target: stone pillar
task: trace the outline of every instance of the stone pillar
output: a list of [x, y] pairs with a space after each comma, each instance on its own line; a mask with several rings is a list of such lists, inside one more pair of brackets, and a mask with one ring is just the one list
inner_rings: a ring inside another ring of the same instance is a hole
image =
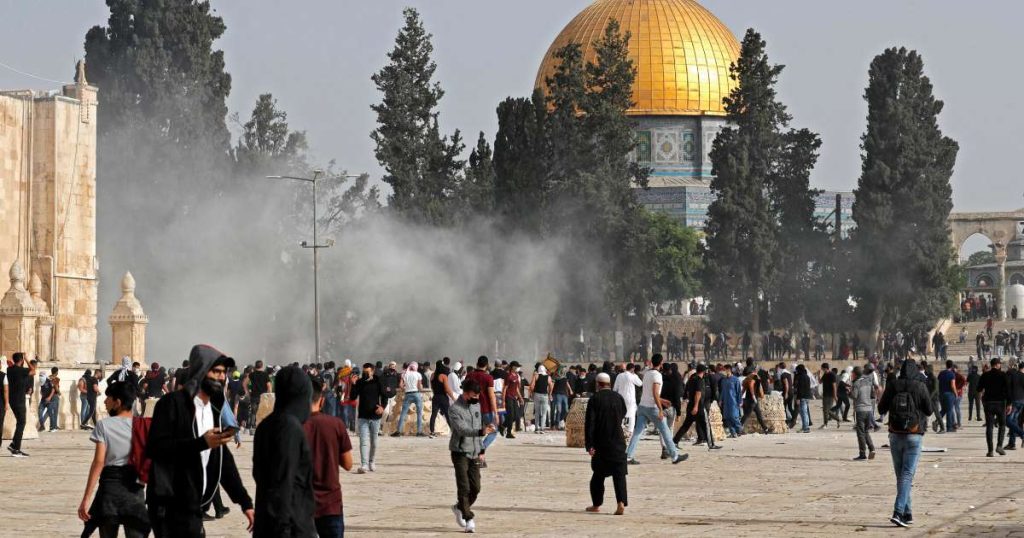
[[39, 316], [37, 319], [36, 344], [37, 354], [41, 362], [49, 362], [54, 360], [52, 353], [52, 338], [55, 319], [50, 313], [48, 305], [41, 297], [42, 284], [38, 273], [32, 272], [29, 282], [28, 289], [30, 295], [39, 312]]
[[112, 330], [112, 364], [119, 365], [121, 357], [127, 356], [140, 363], [144, 368], [148, 368], [145, 353], [145, 330], [149, 320], [135, 294], [136, 283], [131, 273], [127, 272], [123, 278], [121, 283], [123, 295], [114, 308], [109, 320]]
[[37, 353], [36, 343], [37, 339], [36, 328], [39, 311], [31, 296], [25, 286], [25, 273], [19, 261], [14, 261], [9, 272], [11, 286], [0, 301], [0, 354], [10, 357], [16, 352], [24, 352], [27, 360], [33, 359]]
[[1005, 266], [1007, 259], [1007, 248], [1006, 244], [1000, 243], [994, 243], [994, 248], [995, 260], [997, 265], [998, 279], [998, 291], [997, 295], [998, 303], [998, 313], [1000, 321], [1004, 321], [1007, 319], [1006, 302], [1006, 273]]

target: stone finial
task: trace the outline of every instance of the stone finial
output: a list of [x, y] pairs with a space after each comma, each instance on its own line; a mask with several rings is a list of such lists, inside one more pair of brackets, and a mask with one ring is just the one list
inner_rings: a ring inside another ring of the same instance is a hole
[[25, 286], [25, 273], [19, 261], [16, 260], [12, 265], [9, 272], [11, 285], [0, 301], [0, 315], [6, 315], [35, 318], [39, 315], [38, 308]]
[[134, 278], [132, 274], [128, 270], [122, 279], [121, 283], [121, 287], [123, 294], [128, 295], [130, 294], [133, 295], [136, 288], [136, 283]]
[[33, 271], [29, 280], [28, 291], [34, 303], [39, 310], [41, 315], [48, 315], [49, 311], [49, 307], [45, 300], [41, 298], [42, 284], [41, 280], [37, 272]]
[[85, 73], [85, 60], [78, 60], [76, 64], [76, 74], [74, 82], [80, 85], [87, 85], [88, 83]]
[[23, 268], [18, 260], [15, 260], [11, 266], [9, 272], [11, 287], [15, 289], [25, 290], [25, 273]]

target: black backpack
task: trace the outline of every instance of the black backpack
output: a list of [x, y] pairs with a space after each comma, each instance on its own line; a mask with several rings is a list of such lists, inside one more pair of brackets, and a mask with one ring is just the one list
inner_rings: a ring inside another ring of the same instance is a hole
[[921, 432], [920, 425], [920, 417], [918, 412], [916, 398], [911, 390], [913, 386], [909, 381], [900, 380], [892, 401], [889, 412], [889, 428], [892, 433], [916, 434]]
[[52, 380], [48, 376], [41, 385], [40, 389], [42, 398], [48, 398], [52, 394], [53, 390]]

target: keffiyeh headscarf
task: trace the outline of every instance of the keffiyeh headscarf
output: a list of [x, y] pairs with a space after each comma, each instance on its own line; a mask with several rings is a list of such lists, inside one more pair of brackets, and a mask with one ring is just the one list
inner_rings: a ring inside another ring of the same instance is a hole
[[119, 382], [124, 382], [128, 379], [128, 375], [132, 369], [132, 359], [125, 355], [122, 359], [121, 366], [119, 370], [116, 375]]

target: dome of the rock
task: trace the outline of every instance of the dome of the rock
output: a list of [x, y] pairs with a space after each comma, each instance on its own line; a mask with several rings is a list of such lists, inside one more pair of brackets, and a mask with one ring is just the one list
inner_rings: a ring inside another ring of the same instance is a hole
[[539, 70], [536, 85], [543, 88], [545, 79], [553, 74], [558, 62], [552, 55], [568, 43], [577, 42], [583, 46], [585, 59], [595, 60], [594, 42], [601, 38], [610, 19], [616, 19], [623, 30], [632, 33], [628, 51], [638, 72], [633, 92], [634, 107], [628, 113], [635, 116], [680, 115], [724, 115], [722, 100], [736, 84], [729, 78], [729, 67], [739, 56], [740, 46], [733, 33], [709, 11], [693, 0], [597, 0], [574, 18], [552, 43]]

